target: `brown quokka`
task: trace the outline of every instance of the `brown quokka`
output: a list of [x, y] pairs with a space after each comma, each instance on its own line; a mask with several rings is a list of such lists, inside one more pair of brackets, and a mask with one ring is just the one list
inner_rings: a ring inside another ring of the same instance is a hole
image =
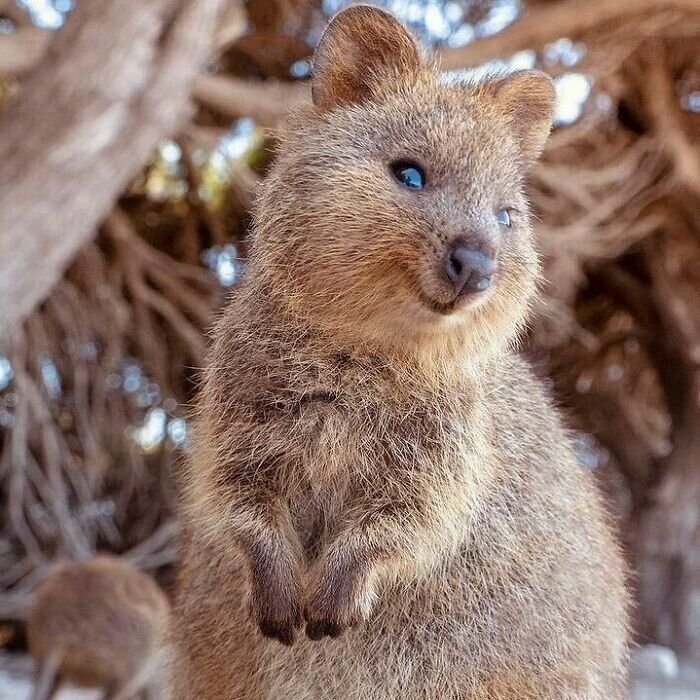
[[178, 594], [172, 688], [178, 700], [617, 700], [624, 696], [627, 651], [626, 598], [622, 563], [590, 474], [578, 466], [571, 440], [539, 381], [513, 350], [540, 274], [522, 181], [550, 131], [554, 99], [551, 79], [536, 71], [520, 72], [473, 84], [449, 83], [421, 53], [414, 39], [389, 13], [356, 5], [332, 19], [315, 54], [312, 84], [313, 104], [288, 118], [277, 159], [258, 200], [248, 271], [217, 325], [199, 404], [195, 454], [189, 467], [183, 508], [187, 534]]
[[48, 700], [55, 695], [64, 680], [80, 686], [106, 688], [105, 700], [130, 700], [135, 697], [156, 699], [164, 689], [162, 669], [170, 606], [166, 596], [152, 578], [125, 562], [110, 556], [98, 556], [89, 560], [59, 565], [39, 588], [30, 612], [27, 628], [29, 650], [37, 662], [38, 668], [34, 700]]

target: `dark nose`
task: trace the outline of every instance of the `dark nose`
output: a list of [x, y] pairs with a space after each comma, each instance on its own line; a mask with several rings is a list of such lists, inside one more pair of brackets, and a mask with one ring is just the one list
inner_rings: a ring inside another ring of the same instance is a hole
[[463, 242], [456, 242], [449, 251], [445, 263], [445, 270], [448, 278], [454, 286], [455, 292], [459, 295], [473, 294], [485, 291], [490, 287], [492, 278], [496, 268], [496, 263], [493, 257], [482, 251], [469, 246]]

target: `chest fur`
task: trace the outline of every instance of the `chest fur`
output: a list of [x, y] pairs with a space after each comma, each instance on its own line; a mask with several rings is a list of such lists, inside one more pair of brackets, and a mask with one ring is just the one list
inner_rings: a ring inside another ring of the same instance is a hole
[[308, 396], [295, 422], [293, 440], [299, 474], [295, 490], [289, 494], [299, 533], [306, 533], [311, 547], [313, 541], [324, 539], [350, 509], [366, 510], [406, 498], [406, 494], [440, 493], [443, 498], [471, 499], [488, 473], [487, 465], [492, 459], [484, 418], [477, 407], [464, 401], [455, 401], [450, 405], [428, 398], [389, 396], [381, 391], [359, 397], [354, 393], [338, 391]]

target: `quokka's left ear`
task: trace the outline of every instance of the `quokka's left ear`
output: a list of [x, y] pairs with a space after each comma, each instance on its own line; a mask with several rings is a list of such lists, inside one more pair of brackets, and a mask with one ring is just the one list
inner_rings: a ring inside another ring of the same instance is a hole
[[541, 154], [551, 129], [555, 104], [555, 92], [552, 78], [545, 73], [537, 70], [522, 70], [490, 81], [483, 86], [492, 97], [499, 110], [507, 117], [510, 127], [516, 135], [525, 160], [533, 161]]
[[420, 51], [415, 38], [397, 19], [387, 12], [369, 5], [354, 5], [339, 13], [331, 20], [322, 37], [314, 54], [312, 76], [312, 92], [313, 102], [319, 110], [325, 111], [339, 105], [358, 103], [371, 98], [375, 89], [385, 81], [417, 74], [421, 65]]

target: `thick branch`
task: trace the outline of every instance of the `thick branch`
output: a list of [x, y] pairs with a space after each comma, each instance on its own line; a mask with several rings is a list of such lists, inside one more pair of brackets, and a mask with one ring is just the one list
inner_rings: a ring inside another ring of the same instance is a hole
[[28, 78], [16, 99], [0, 115], [0, 273], [0, 338], [48, 295], [79, 248], [88, 240], [133, 175], [142, 167], [159, 140], [173, 131], [185, 115], [192, 83], [207, 55], [215, 23], [224, 0], [119, 0], [95, 0], [78, 4], [67, 25], [54, 40], [44, 63]]
[[34, 68], [40, 61], [45, 54], [51, 38], [51, 32], [30, 26], [24, 26], [16, 29], [8, 35], [2, 37], [0, 44], [0, 78], [19, 76]]
[[473, 66], [490, 59], [511, 54], [524, 49], [535, 49], [561, 37], [575, 38], [598, 27], [604, 26], [628, 15], [653, 11], [660, 12], [664, 7], [698, 11], [698, 0], [588, 0], [584, 2], [577, 0], [566, 0], [562, 2], [546, 4], [528, 9], [523, 17], [498, 34], [478, 40], [464, 46], [444, 49], [441, 53], [441, 64], [444, 69], [451, 69]]
[[244, 116], [251, 117], [264, 126], [274, 127], [287, 111], [309, 100], [310, 96], [309, 85], [302, 83], [285, 83], [273, 81], [259, 82], [220, 76], [202, 76], [196, 81], [193, 93], [196, 100], [203, 105], [220, 113], [229, 118], [236, 118]]

